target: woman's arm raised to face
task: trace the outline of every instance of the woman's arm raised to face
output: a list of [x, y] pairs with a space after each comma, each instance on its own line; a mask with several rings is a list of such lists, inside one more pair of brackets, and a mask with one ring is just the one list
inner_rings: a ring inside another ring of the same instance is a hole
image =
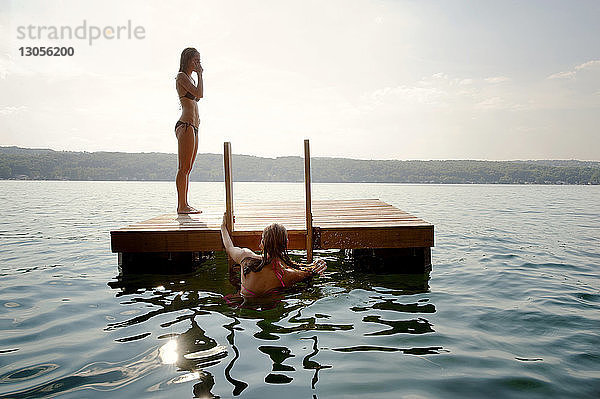
[[[203, 98], [203, 83], [202, 72], [197, 72], [198, 81], [195, 87], [190, 80], [187, 76], [186, 77], [184, 72], [180, 72], [177, 77], [177, 83], [185, 88], [190, 93], [197, 98]], [[197, 69], [201, 71], [201, 66]]]
[[232, 258], [235, 263], [239, 264], [244, 258], [249, 257], [258, 257], [254, 252], [247, 248], [236, 247], [233, 243], [230, 236], [226, 226], [225, 219], [225, 214], [223, 220], [221, 227], [221, 235], [224, 247], [228, 255]]

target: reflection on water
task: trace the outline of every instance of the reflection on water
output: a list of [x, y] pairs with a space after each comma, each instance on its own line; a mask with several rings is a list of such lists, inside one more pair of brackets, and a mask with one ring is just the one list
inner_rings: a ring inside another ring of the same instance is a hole
[[[230, 306], [223, 297], [235, 294], [224, 257], [217, 255], [192, 274], [173, 276], [116, 276], [116, 257], [108, 249], [110, 230], [164, 213], [172, 204], [174, 186], [169, 182], [0, 182], [0, 300], [0, 397], [17, 398], [175, 397], [336, 398], [358, 396], [394, 399], [401, 397], [443, 398], [498, 397], [598, 397], [600, 278], [598, 270], [600, 231], [600, 187], [353, 184], [313, 184], [315, 199], [380, 198], [436, 225], [435, 267], [432, 278], [361, 272], [345, 262], [343, 253], [321, 252], [330, 264], [327, 275], [285, 293], [279, 302], [257, 306]], [[235, 183], [247, 201], [262, 200], [266, 189], [275, 200], [293, 200], [303, 195], [304, 185], [291, 183]], [[194, 203], [222, 202], [222, 183], [193, 183]]]
[[227, 340], [235, 354], [225, 369], [225, 376], [228, 382], [233, 385], [233, 395], [236, 396], [240, 394], [248, 385], [248, 384], [242, 381], [236, 379], [231, 376], [231, 372], [236, 362], [240, 356], [240, 352], [236, 346], [234, 341], [235, 333], [234, 334], [235, 329], [240, 323], [237, 319], [223, 327], [225, 327], [231, 333], [227, 336]]
[[214, 397], [210, 391], [214, 385], [214, 377], [208, 372], [203, 369], [218, 363], [219, 361], [227, 356], [227, 349], [223, 346], [218, 345], [216, 341], [206, 336], [205, 332], [192, 320], [193, 326], [186, 332], [177, 336], [171, 336], [165, 344], [160, 347], [159, 352], [160, 358], [163, 364], [168, 365], [177, 365], [179, 369], [188, 372], [169, 381], [174, 384], [193, 382], [193, 391], [194, 397], [208, 398]]
[[[327, 259], [329, 267], [325, 276], [299, 284], [268, 300], [246, 300], [236, 295], [235, 288], [228, 280], [226, 259], [220, 254], [193, 273], [185, 275], [119, 275], [108, 283], [120, 305], [119, 313], [105, 316], [104, 332], [119, 335], [113, 340], [118, 346], [144, 343], [147, 349], [122, 362], [93, 362], [74, 372], [55, 376], [60, 367], [55, 364], [36, 364], [11, 371], [0, 376], [0, 384], [39, 381], [36, 385], [3, 394], [7, 398], [21, 398], [76, 394], [80, 390], [112, 391], [137, 382], [154, 373], [167, 375], [144, 389], [150, 392], [161, 392], [187, 384], [194, 397], [236, 396], [250, 392], [253, 397], [263, 385], [310, 389], [310, 396], [317, 398], [319, 381], [331, 377], [326, 371], [352, 364], [354, 353], [396, 353], [412, 355], [434, 355], [446, 352], [440, 345], [407, 347], [389, 337], [432, 334], [434, 327], [428, 316], [437, 311], [426, 295], [429, 289], [429, 275], [372, 274], [354, 271], [342, 252], [323, 252], [320, 256]], [[40, 378], [47, 374], [54, 376], [49, 379]]]
[[178, 349], [177, 340], [171, 339], [165, 344], [161, 347], [159, 351], [161, 359], [164, 364], [173, 364], [177, 362], [179, 355], [177, 349]]
[[311, 388], [314, 389], [316, 384], [318, 380], [318, 376], [319, 370], [326, 368], [330, 368], [333, 366], [327, 365], [322, 365], [315, 361], [310, 359], [319, 353], [318, 346], [318, 340], [316, 336], [309, 338], [314, 341], [312, 347], [313, 351], [303, 359], [303, 368], [311, 370], [315, 370], [314, 375], [311, 381]]
[[[324, 277], [296, 285], [280, 295], [258, 301], [247, 300], [233, 292], [235, 288], [228, 281], [226, 260], [218, 255], [212, 263], [205, 264], [197, 274], [170, 276], [146, 275], [120, 276], [109, 284], [116, 292], [116, 297], [122, 299], [122, 305], [146, 310], [123, 320], [110, 322], [104, 327], [107, 331], [133, 328], [142, 324], [154, 331], [157, 327], [169, 331], [176, 325], [188, 324], [187, 330], [179, 333], [166, 332], [157, 336], [161, 342], [157, 352], [163, 367], [175, 367], [180, 374], [166, 384], [192, 383], [194, 397], [214, 397], [214, 389], [237, 396], [248, 389], [262, 383], [270, 385], [303, 384], [304, 372], [310, 372], [310, 389], [314, 391], [317, 387], [322, 370], [335, 369], [336, 363], [320, 361], [321, 353], [394, 352], [415, 355], [432, 355], [444, 352], [442, 346], [409, 348], [368, 344], [371, 340], [405, 334], [425, 334], [434, 332], [433, 325], [425, 316], [436, 312], [435, 306], [425, 298], [403, 300], [428, 292], [429, 275], [370, 274], [354, 271], [343, 252], [326, 252], [320, 255], [326, 258], [329, 264], [328, 272]], [[320, 338], [329, 333], [354, 338], [337, 340], [331, 342], [360, 342], [364, 344], [324, 348], [319, 346]], [[271, 366], [265, 366], [264, 373], [248, 372], [248, 363], [262, 363], [257, 353], [267, 357]], [[220, 326], [228, 332], [219, 342], [206, 333], [215, 329], [212, 320], [220, 320]], [[119, 342], [124, 342], [147, 337], [147, 333], [128, 336]], [[291, 337], [297, 337], [289, 348], [284, 343]], [[212, 374], [211, 369], [223, 369], [221, 374]], [[244, 342], [243, 347], [235, 342], [240, 336]], [[158, 384], [155, 389], [164, 389], [164, 384]], [[235, 367], [241, 361], [243, 365], [239, 370]], [[229, 383], [230, 389], [218, 384]], [[257, 374], [263, 374], [262, 380], [257, 380]], [[296, 375], [303, 377], [296, 382]]]

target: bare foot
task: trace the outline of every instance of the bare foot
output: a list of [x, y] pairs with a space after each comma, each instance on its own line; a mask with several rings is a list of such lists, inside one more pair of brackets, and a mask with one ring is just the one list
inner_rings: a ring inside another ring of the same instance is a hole
[[200, 210], [198, 210], [188, 205], [176, 211], [179, 214], [199, 214], [203, 212]]

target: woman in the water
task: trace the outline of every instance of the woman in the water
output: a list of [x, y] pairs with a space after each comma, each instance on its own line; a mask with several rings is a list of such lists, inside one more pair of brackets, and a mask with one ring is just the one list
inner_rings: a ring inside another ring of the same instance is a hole
[[[203, 97], [203, 81], [202, 77], [203, 69], [200, 62], [200, 53], [194, 48], [185, 48], [181, 54], [179, 71], [176, 78], [176, 89], [181, 103], [182, 113], [175, 126], [175, 132], [178, 142], [178, 169], [176, 179], [177, 194], [178, 198], [177, 212], [181, 214], [200, 213], [202, 212], [190, 206], [187, 200], [188, 195], [189, 177], [198, 149], [198, 127], [200, 122], [197, 102]], [[191, 76], [192, 72], [197, 72], [197, 84]]]
[[241, 248], [234, 246], [226, 226], [224, 217], [221, 229], [221, 235], [227, 253], [235, 262], [241, 266], [241, 288], [240, 293], [244, 298], [252, 297], [265, 296], [282, 289], [316, 274], [322, 275], [327, 267], [324, 260], [318, 260], [309, 265], [299, 264], [291, 260], [287, 252], [287, 231], [283, 225], [275, 223], [268, 226], [264, 229], [259, 247], [263, 250], [262, 256], [255, 253], [247, 248]]

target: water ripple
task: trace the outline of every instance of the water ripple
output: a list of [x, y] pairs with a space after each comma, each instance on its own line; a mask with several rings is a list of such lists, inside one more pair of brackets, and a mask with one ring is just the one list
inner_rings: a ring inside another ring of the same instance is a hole
[[[0, 226], [0, 397], [105, 397], [198, 397], [332, 397], [361, 396], [394, 399], [398, 397], [529, 397], [598, 397], [600, 299], [597, 243], [600, 239], [600, 187], [492, 186], [464, 185], [314, 184], [314, 199], [377, 197], [436, 224], [436, 247], [432, 248], [433, 273], [420, 276], [396, 274], [393, 270], [373, 274], [354, 269], [348, 251], [329, 250], [315, 253], [329, 262], [326, 276], [295, 286], [275, 301], [246, 307], [226, 302], [236, 292], [227, 279], [227, 259], [219, 253], [188, 275], [118, 275], [117, 258], [109, 249], [109, 230], [172, 210], [175, 187], [169, 182], [0, 182], [0, 209], [5, 210]], [[192, 183], [190, 192], [193, 202], [222, 204], [222, 184]], [[303, 196], [303, 184], [272, 184], [267, 187], [273, 198], [290, 200]], [[265, 184], [236, 183], [236, 192], [244, 192], [247, 201], [264, 199]], [[300, 261], [305, 254], [295, 251], [291, 254]]]
[[[160, 366], [157, 350], [152, 350], [128, 361], [119, 363], [97, 362], [92, 363], [71, 374], [25, 389], [6, 393], [3, 397], [8, 399], [19, 398], [51, 397], [56, 395], [88, 389], [92, 389], [100, 391], [111, 391], [124, 386], [140, 378], [146, 373]], [[6, 376], [0, 376], [0, 381], [11, 379], [30, 379], [57, 369], [59, 365], [48, 364], [30, 367], [11, 373]]]

